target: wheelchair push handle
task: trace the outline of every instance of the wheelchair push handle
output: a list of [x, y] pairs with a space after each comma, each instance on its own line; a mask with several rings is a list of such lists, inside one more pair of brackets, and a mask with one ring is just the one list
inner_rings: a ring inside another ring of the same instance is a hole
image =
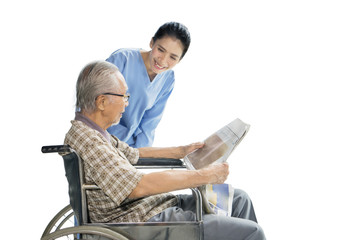
[[71, 152], [71, 149], [69, 145], [51, 145], [49, 146], [44, 146], [41, 148], [41, 152], [44, 153], [62, 153]]

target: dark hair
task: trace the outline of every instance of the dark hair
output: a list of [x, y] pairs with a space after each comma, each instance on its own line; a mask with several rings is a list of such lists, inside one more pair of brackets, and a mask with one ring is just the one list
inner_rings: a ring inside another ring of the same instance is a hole
[[190, 45], [191, 40], [190, 33], [187, 28], [187, 27], [180, 23], [176, 22], [167, 22], [160, 27], [152, 38], [154, 43], [158, 39], [160, 39], [165, 36], [175, 37], [180, 40], [184, 47], [182, 55], [180, 59], [184, 58], [183, 57], [186, 53]]

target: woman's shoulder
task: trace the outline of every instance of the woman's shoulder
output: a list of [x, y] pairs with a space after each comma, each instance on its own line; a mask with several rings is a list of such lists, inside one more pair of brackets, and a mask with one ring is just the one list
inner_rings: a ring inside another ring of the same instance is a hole
[[138, 56], [140, 55], [140, 50], [142, 49], [138, 48], [121, 48], [117, 50], [112, 53], [111, 56], [123, 56], [129, 58], [129, 57]]
[[132, 48], [121, 48], [112, 53], [106, 60], [107, 61], [112, 63], [118, 66], [119, 70], [122, 71], [122, 66], [127, 63], [130, 62], [138, 62], [141, 57], [140, 49]]

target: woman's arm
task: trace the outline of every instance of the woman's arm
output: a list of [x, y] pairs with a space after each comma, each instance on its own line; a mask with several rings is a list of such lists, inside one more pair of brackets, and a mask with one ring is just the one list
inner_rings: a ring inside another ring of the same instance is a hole
[[171, 94], [173, 90], [174, 86], [174, 75], [167, 79], [167, 85], [170, 81], [170, 85], [166, 87], [167, 89], [159, 98], [150, 109], [146, 110], [143, 115], [140, 123], [136, 132], [134, 132], [133, 136], [136, 141], [133, 147], [137, 148], [147, 146], [152, 146], [154, 138], [154, 134], [157, 127], [162, 117], [167, 101]]

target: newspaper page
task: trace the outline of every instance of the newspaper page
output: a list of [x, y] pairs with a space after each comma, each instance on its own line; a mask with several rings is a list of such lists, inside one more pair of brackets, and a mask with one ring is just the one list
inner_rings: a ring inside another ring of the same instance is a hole
[[[200, 148], [189, 154], [184, 158], [187, 168], [192, 170], [196, 169], [200, 169], [214, 163], [218, 163], [225, 162], [247, 133], [250, 127], [250, 125], [237, 118], [204, 140], [204, 147]], [[222, 186], [209, 184], [198, 188], [201, 193], [203, 201], [203, 206], [205, 213], [219, 214], [224, 215], [231, 215], [231, 209], [233, 197], [233, 188], [228, 184], [222, 184]]]
[[211, 164], [215, 162], [225, 162], [234, 149], [235, 149], [244, 137], [248, 131], [251, 125], [245, 123], [237, 118], [210, 136], [204, 141], [205, 145], [201, 148], [185, 156], [184, 160], [186, 164], [189, 169], [200, 169]]
[[214, 185], [208, 184], [210, 185], [206, 185], [206, 196], [210, 207], [215, 214], [227, 216], [231, 216], [232, 210], [232, 203], [234, 192], [234, 191], [233, 187], [229, 184], [218, 184]]

